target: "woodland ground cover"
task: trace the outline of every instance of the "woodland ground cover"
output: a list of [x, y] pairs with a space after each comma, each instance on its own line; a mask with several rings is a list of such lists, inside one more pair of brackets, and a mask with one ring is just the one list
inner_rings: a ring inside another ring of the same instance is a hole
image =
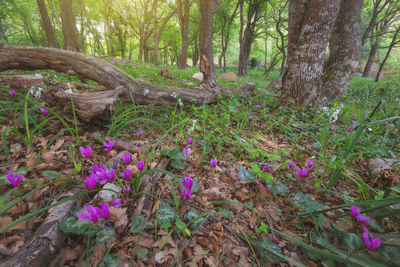
[[[45, 219], [51, 208], [71, 199], [83, 197], [82, 204], [59, 225], [62, 232], [69, 233], [62, 249], [64, 256], [63, 265], [119, 266], [124, 263], [138, 266], [169, 265], [263, 266], [271, 263], [316, 266], [320, 264], [335, 266], [340, 263], [355, 266], [376, 266], [397, 265], [400, 261], [398, 232], [400, 192], [398, 173], [377, 179], [371, 176], [367, 168], [367, 158], [398, 158], [400, 152], [399, 81], [375, 81], [355, 76], [341, 102], [319, 110], [308, 110], [280, 104], [278, 94], [264, 88], [280, 74], [274, 72], [266, 79], [261, 71], [251, 69], [247, 77], [241, 77], [235, 82], [219, 83], [233, 89], [245, 82], [256, 83], [257, 96], [224, 96], [215, 104], [198, 106], [183, 104], [178, 99], [175, 107], [118, 103], [110, 108], [110, 124], [87, 124], [55, 107], [45, 107], [37, 95], [39, 88], [1, 88], [0, 203], [1, 207], [2, 261], [14, 253], [26, 241]], [[196, 68], [179, 69], [168, 66], [117, 64], [118, 67], [134, 77], [154, 84], [193, 87], [200, 83], [191, 79]], [[50, 71], [44, 73], [46, 83], [77, 81], [75, 77]], [[77, 194], [61, 199], [60, 195], [79, 185], [83, 189]], [[140, 148], [135, 152], [117, 144], [118, 140], [126, 141]], [[167, 68], [172, 78], [162, 77], [159, 72]], [[145, 190], [150, 183], [151, 191]]]

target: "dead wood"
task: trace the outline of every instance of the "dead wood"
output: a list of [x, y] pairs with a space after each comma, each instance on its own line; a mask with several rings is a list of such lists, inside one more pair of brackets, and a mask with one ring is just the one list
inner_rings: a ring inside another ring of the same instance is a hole
[[[70, 74], [75, 75], [82, 80], [86, 78], [97, 82], [109, 90], [114, 90], [119, 87], [127, 91], [137, 104], [162, 104], [175, 105], [178, 99], [185, 103], [199, 104], [216, 102], [219, 93], [233, 94], [236, 92], [227, 88], [211, 83], [204, 83], [196, 89], [192, 89], [152, 85], [134, 78], [110, 64], [98, 58], [88, 55], [66, 50], [51, 48], [42, 48], [22, 46], [14, 46], [2, 45], [0, 48], [0, 71], [12, 69], [28, 69], [32, 70], [49, 69]], [[207, 62], [204, 62], [203, 69], [207, 75]], [[128, 101], [132, 99], [124, 95], [124, 100]], [[249, 94], [253, 92], [246, 92]]]
[[373, 158], [368, 160], [367, 165], [371, 178], [371, 184], [375, 187], [381, 189], [385, 189], [394, 186], [400, 182], [400, 176], [396, 170], [396, 168], [398, 169], [400, 165], [400, 160], [393, 158]]
[[44, 86], [43, 80], [43, 76], [42, 76], [38, 74], [34, 75], [0, 75], [0, 84], [8, 85], [12, 88], [23, 88], [25, 85], [28, 89], [32, 86]]
[[[31, 266], [36, 267], [46, 266], [53, 259], [57, 256], [63, 244], [66, 237], [66, 234], [59, 230], [59, 225], [62, 220], [72, 215], [73, 209], [77, 206], [81, 204], [82, 196], [66, 202], [49, 210], [49, 214], [42, 224], [36, 231], [24, 244], [18, 251], [18, 252], [6, 261], [0, 264], [0, 267], [7, 267], [11, 266], [16, 267]], [[85, 190], [83, 185], [78, 184], [74, 186], [71, 190], [59, 197], [57, 201], [61, 201], [63, 199], [77, 194]]]

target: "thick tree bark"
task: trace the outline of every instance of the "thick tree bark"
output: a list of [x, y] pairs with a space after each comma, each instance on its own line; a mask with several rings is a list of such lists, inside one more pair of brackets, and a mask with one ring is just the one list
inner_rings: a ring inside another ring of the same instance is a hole
[[315, 105], [318, 99], [318, 91], [321, 85], [321, 76], [323, 69], [325, 51], [340, 7], [340, 0], [310, 0], [308, 1], [300, 0], [290, 2], [289, 10], [288, 55], [286, 68], [282, 80], [282, 98], [286, 101], [293, 97], [295, 104]]
[[191, 89], [172, 87], [168, 87], [153, 85], [135, 79], [129, 75], [110, 64], [92, 56], [64, 50], [49, 48], [43, 48], [12, 46], [4, 45], [0, 47], [0, 71], [12, 69], [50, 69], [78, 76], [82, 79], [84, 78], [93, 80], [104, 86], [109, 90], [113, 90], [119, 87], [126, 92], [119, 95], [126, 101], [131, 101], [131, 95], [136, 103], [143, 104], [162, 104], [175, 105], [179, 98], [184, 103], [196, 104], [209, 103], [216, 101], [219, 93], [234, 94], [251, 94], [255, 86], [249, 85], [238, 90], [234, 91], [218, 85], [212, 88], [205, 83], [195, 90]]
[[385, 56], [379, 67], [378, 71], [376, 75], [375, 80], [376, 82], [379, 81], [382, 70], [386, 62], [389, 57], [390, 53], [391, 53], [394, 46], [398, 43], [400, 43], [400, 38], [398, 39], [397, 39], [400, 32], [400, 26], [398, 26], [392, 38], [392, 40], [387, 51]]
[[44, 29], [46, 34], [48, 45], [50, 47], [56, 48], [60, 48], [60, 46], [55, 34], [51, 21], [48, 14], [46, 6], [44, 0], [37, 0], [37, 3], [39, 10], [43, 26]]
[[79, 47], [75, 26], [74, 17], [72, 9], [72, 0], [59, 0], [60, 6], [60, 14], [62, 22], [62, 26], [64, 38], [64, 49], [75, 51], [79, 51]]
[[213, 54], [213, 26], [214, 14], [219, 4], [219, 0], [200, 0], [199, 11], [200, 11], [199, 30], [199, 43], [200, 59], [201, 61], [204, 55], [207, 58], [209, 66], [211, 79], [214, 80], [216, 79], [216, 75], [215, 70]]
[[263, 0], [255, 0], [249, 1], [249, 4], [247, 14], [247, 18], [245, 27], [243, 32], [244, 23], [243, 14], [243, 6], [245, 1], [241, 0], [240, 5], [240, 18], [241, 24], [240, 28], [239, 41], [240, 46], [239, 53], [239, 59], [238, 74], [241, 76], [247, 76], [247, 69], [249, 58], [251, 51], [251, 47], [255, 37], [255, 32], [257, 23], [260, 17], [261, 11], [262, 6], [264, 2]]
[[339, 100], [346, 89], [359, 65], [362, 43], [361, 45], [360, 32], [361, 12], [364, 0], [347, 0], [341, 2], [339, 13], [329, 43], [329, 57], [328, 62], [324, 65], [323, 84], [321, 91], [321, 97], [331, 101]]
[[[181, 38], [182, 42], [181, 47], [181, 53], [177, 66], [180, 70], [186, 68], [187, 64], [188, 51], [189, 43], [189, 18], [190, 6], [191, 4], [189, 0], [179, 0], [177, 1], [178, 9], [178, 16], [180, 28]], [[184, 1], [183, 3], [181, 2]], [[183, 6], [183, 11], [182, 9]]]
[[375, 60], [375, 58], [378, 48], [378, 43], [376, 39], [371, 45], [371, 47], [367, 62], [364, 68], [364, 70], [362, 76], [363, 77], [369, 77], [372, 66]]

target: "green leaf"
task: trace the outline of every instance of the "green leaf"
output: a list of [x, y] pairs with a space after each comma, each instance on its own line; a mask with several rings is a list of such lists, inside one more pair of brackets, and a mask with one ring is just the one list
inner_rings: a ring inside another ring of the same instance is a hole
[[186, 223], [182, 222], [184, 221], [178, 220], [175, 222], [175, 226], [176, 225], [178, 229], [183, 230], [186, 228], [187, 228], [187, 227]]
[[42, 174], [44, 176], [50, 179], [55, 179], [59, 178], [60, 174], [59, 172], [51, 170], [45, 170], [47, 171], [43, 171]]
[[273, 195], [277, 195], [285, 192], [288, 191], [288, 187], [284, 184], [280, 182], [273, 184], [272, 185], [266, 181], [266, 185], [268, 189], [272, 192]]
[[70, 230], [72, 226], [75, 222], [75, 218], [73, 216], [69, 216], [71, 217], [66, 218], [63, 220], [61, 222], [59, 227], [61, 228], [59, 229], [66, 233], [71, 232]]
[[195, 138], [196, 142], [201, 146], [202, 146], [203, 149], [205, 149], [205, 152], [210, 152], [211, 150], [208, 144], [208, 143], [203, 142], [203, 141], [198, 138]]
[[140, 232], [141, 228], [144, 224], [144, 216], [141, 214], [137, 214], [132, 216], [132, 221], [130, 225], [130, 232], [135, 234]]
[[80, 234], [84, 233], [89, 226], [90, 226], [91, 222], [87, 220], [79, 220], [75, 221], [75, 218], [72, 216], [63, 220], [60, 225], [60, 229], [64, 232], [66, 233], [71, 232], [79, 235]]
[[276, 244], [272, 242], [267, 239], [262, 239], [254, 242], [261, 247], [265, 249], [266, 250], [261, 251], [261, 257], [262, 257], [266, 260], [273, 262], [277, 260], [278, 258], [276, 255], [268, 251], [271, 250], [275, 252], [280, 253], [281, 253], [281, 251], [280, 247]]
[[207, 218], [208, 217], [200, 217], [195, 211], [191, 210], [190, 210], [186, 213], [185, 217], [189, 220], [194, 222], [189, 226], [194, 230], [199, 228], [202, 224], [206, 222]]
[[160, 207], [156, 216], [156, 220], [161, 224], [171, 222], [175, 219], [176, 215], [175, 210], [168, 205], [169, 204], [164, 204], [164, 205]]
[[117, 255], [113, 255], [114, 254], [110, 255], [107, 255], [105, 258], [105, 266], [110, 267], [118, 267], [122, 266], [122, 261]]
[[396, 248], [389, 246], [384, 245], [377, 250], [378, 253], [389, 262], [393, 263], [393, 265], [396, 265], [400, 263], [400, 252], [398, 248]]
[[146, 249], [142, 248], [143, 249], [139, 250], [137, 254], [140, 259], [145, 260], [143, 259], [147, 258], [148, 251]]
[[221, 213], [223, 218], [228, 219], [234, 218], [233, 217], [233, 212], [229, 210], [224, 208], [220, 208], [220, 210], [219, 210]]
[[256, 177], [253, 173], [246, 169], [241, 166], [239, 168], [238, 176], [243, 180], [246, 182], [256, 181]]
[[361, 238], [356, 235], [352, 233], [347, 233], [345, 237], [344, 238], [345, 243], [347, 247], [350, 251], [354, 251], [362, 247], [363, 246], [363, 242]]
[[171, 159], [178, 160], [186, 160], [186, 156], [180, 151], [176, 148], [172, 150], [170, 150], [168, 154]]
[[98, 233], [96, 238], [96, 242], [102, 244], [107, 242], [113, 238], [115, 234], [115, 232], [113, 228], [109, 227], [105, 227], [99, 232]]
[[182, 170], [185, 169], [186, 163], [180, 160], [172, 160], [171, 162], [171, 166], [174, 168]]
[[275, 154], [271, 155], [268, 156], [268, 157], [270, 161], [281, 161], [281, 157], [279, 155]]
[[320, 210], [326, 208], [322, 204], [315, 200], [310, 196], [303, 194], [305, 193], [299, 192], [294, 196], [295, 203], [298, 208], [310, 213], [315, 211]]
[[166, 229], [171, 227], [172, 225], [172, 223], [170, 222], [166, 223], [165, 223], [160, 226], [160, 229]]

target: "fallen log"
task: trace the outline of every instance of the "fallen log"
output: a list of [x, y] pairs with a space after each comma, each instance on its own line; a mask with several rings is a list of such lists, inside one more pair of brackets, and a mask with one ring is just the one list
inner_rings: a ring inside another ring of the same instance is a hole
[[125, 100], [133, 100], [137, 103], [142, 104], [160, 104], [175, 105], [179, 98], [183, 103], [198, 104], [216, 102], [220, 93], [231, 94], [239, 93], [242, 94], [251, 94], [255, 87], [255, 84], [246, 88], [247, 92], [236, 92], [227, 88], [211, 83], [204, 83], [197, 88], [193, 89], [152, 85], [142, 81], [135, 79], [126, 73], [110, 64], [96, 57], [71, 51], [52, 48], [44, 48], [21, 46], [16, 46], [0, 45], [0, 71], [15, 69], [26, 69], [30, 70], [49, 69], [70, 74], [75, 75], [80, 79], [90, 79], [99, 83], [109, 90], [114, 90], [118, 87], [128, 91], [130, 97], [124, 95]]
[[400, 161], [395, 158], [372, 158], [367, 161], [367, 165], [371, 178], [371, 184], [376, 188], [382, 189], [386, 189], [394, 186], [400, 182], [400, 176], [396, 170], [400, 165]]

